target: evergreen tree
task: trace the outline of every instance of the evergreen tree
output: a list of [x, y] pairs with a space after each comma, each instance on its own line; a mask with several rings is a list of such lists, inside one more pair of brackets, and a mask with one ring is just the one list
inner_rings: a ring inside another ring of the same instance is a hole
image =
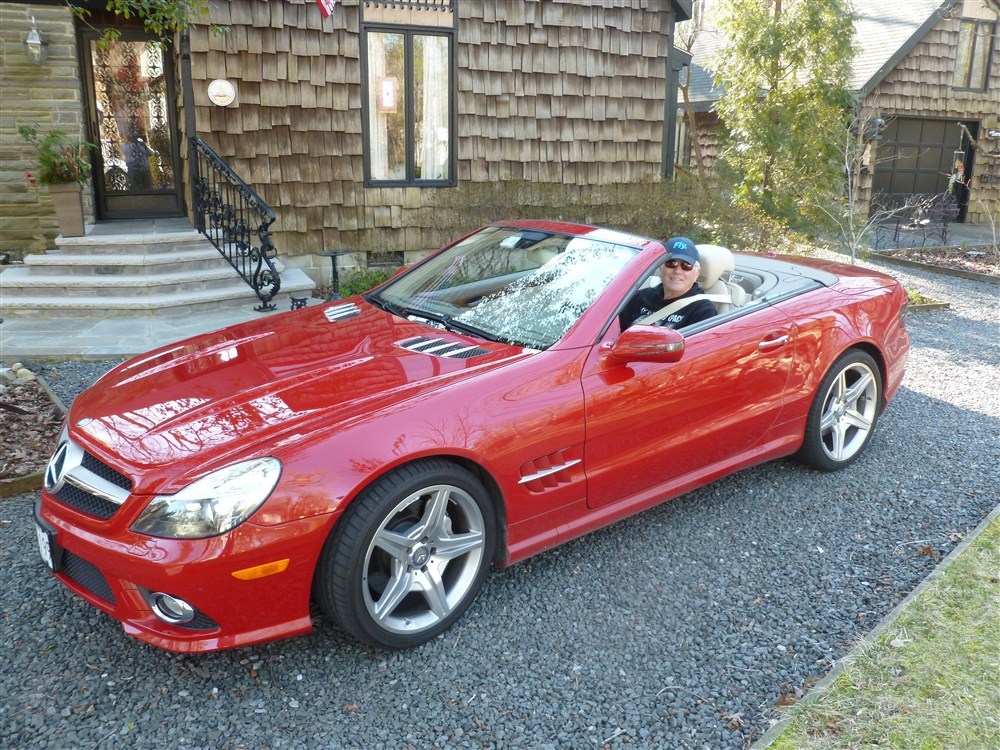
[[722, 157], [738, 173], [737, 197], [756, 205], [775, 219], [794, 224], [816, 204], [818, 194], [827, 194], [844, 177], [837, 151], [851, 99], [849, 80], [854, 48], [853, 10], [848, 0], [722, 0], [717, 23], [729, 42], [721, 51], [713, 71], [724, 92], [716, 108], [728, 135]]

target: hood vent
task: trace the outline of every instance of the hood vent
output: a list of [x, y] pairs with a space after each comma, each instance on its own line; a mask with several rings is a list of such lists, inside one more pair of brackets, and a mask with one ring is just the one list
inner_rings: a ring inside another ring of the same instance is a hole
[[360, 311], [356, 304], [349, 303], [328, 308], [324, 310], [325, 317], [331, 322], [336, 322], [360, 315]]
[[483, 349], [475, 345], [470, 345], [454, 342], [449, 342], [439, 338], [429, 337], [420, 337], [400, 342], [396, 345], [405, 350], [419, 352], [440, 357], [464, 359], [487, 354], [488, 350]]

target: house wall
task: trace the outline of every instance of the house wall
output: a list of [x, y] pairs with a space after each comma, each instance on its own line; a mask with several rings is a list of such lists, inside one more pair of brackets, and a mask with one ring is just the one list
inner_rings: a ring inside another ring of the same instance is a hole
[[[719, 157], [722, 146], [721, 125], [717, 114], [713, 112], [696, 112], [695, 116], [696, 126], [695, 134], [701, 155], [701, 168], [710, 170]], [[692, 170], [698, 166], [698, 151], [695, 147], [694, 137], [691, 141], [689, 158]]]
[[[0, 7], [0, 166], [0, 251], [15, 254], [40, 251], [53, 245], [52, 240], [59, 233], [56, 217], [47, 189], [39, 185], [30, 186], [23, 172], [36, 170], [31, 147], [22, 140], [17, 131], [20, 125], [37, 123], [41, 132], [57, 129], [66, 131], [72, 141], [85, 139], [85, 124], [73, 16], [65, 6], [3, 3]], [[31, 26], [32, 16], [48, 43], [48, 59], [43, 65], [36, 65], [29, 58], [24, 41]], [[93, 221], [93, 203], [91, 190], [84, 190], [85, 220]]]
[[[984, 137], [988, 129], [1000, 129], [1000, 48], [993, 51], [989, 86], [986, 92], [955, 90], [952, 85], [962, 16], [961, 2], [932, 29], [865, 99], [864, 106], [880, 112], [883, 118], [896, 116], [945, 118], [959, 120], [975, 120], [981, 123], [979, 146], [970, 187], [969, 211], [966, 220], [971, 223], [987, 223], [1000, 217], [1000, 140], [991, 140]], [[997, 12], [986, 12], [977, 3], [975, 16], [997, 18]], [[956, 124], [954, 131], [956, 149], [960, 145], [961, 132]]]
[[[459, 0], [457, 40], [457, 188], [367, 187], [363, 185], [359, 0], [342, 0], [325, 21], [312, 0], [245, 1], [213, 4], [212, 15], [191, 30], [191, 58], [198, 132], [276, 210], [275, 243], [280, 253], [301, 256], [301, 262], [326, 272], [328, 261], [310, 255], [321, 248], [346, 247], [358, 250], [405, 249], [409, 260], [475, 227], [442, 217], [480, 214], [483, 202], [498, 199], [480, 187], [493, 184], [500, 191], [518, 183], [551, 185], [556, 199], [589, 202], [601, 186], [630, 184], [640, 193], [643, 183], [658, 182], [661, 168], [665, 86], [671, 5], [660, 0], [609, 0], [596, 4], [567, 0]], [[208, 102], [207, 83], [225, 77], [238, 85], [238, 101], [225, 109]], [[230, 27], [225, 35], [212, 34], [210, 22]], [[631, 200], [628, 189], [613, 193], [623, 205]]]

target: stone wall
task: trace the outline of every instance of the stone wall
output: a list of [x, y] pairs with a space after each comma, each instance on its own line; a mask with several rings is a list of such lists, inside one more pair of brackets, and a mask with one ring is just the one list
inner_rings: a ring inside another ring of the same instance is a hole
[[[85, 119], [73, 16], [65, 6], [2, 3], [0, 7], [0, 251], [13, 253], [36, 252], [52, 246], [59, 229], [47, 188], [29, 185], [23, 172], [35, 170], [30, 148], [16, 132], [19, 125], [37, 123], [41, 132], [57, 129], [67, 132], [72, 140], [85, 139]], [[46, 61], [40, 65], [33, 64], [24, 42], [31, 25], [32, 16], [48, 44]], [[93, 222], [93, 203], [91, 190], [84, 190], [85, 220]]]

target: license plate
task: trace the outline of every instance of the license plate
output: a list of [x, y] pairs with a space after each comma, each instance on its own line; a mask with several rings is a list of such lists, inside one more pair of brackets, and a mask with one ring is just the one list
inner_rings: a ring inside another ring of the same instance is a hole
[[41, 557], [49, 569], [55, 571], [56, 569], [53, 539], [53, 534], [36, 524], [36, 534], [39, 551]]

